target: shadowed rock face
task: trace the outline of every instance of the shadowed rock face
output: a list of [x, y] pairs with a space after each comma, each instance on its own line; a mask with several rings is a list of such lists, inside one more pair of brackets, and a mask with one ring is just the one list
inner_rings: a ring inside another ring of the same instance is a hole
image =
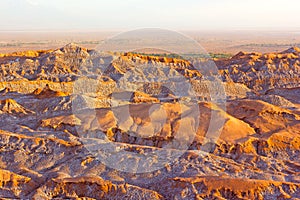
[[[230, 59], [216, 61], [222, 78], [227, 81], [220, 83], [226, 93], [227, 101], [225, 106], [211, 99], [210, 91], [211, 81], [195, 69], [190, 62], [178, 59], [149, 56], [128, 53], [117, 55], [104, 55], [94, 50], [88, 50], [72, 43], [58, 50], [24, 52], [0, 57], [0, 198], [43, 199], [63, 198], [70, 199], [80, 198], [93, 199], [292, 199], [300, 198], [300, 134], [299, 49], [295, 48], [276, 54], [240, 53]], [[180, 86], [190, 85], [194, 93], [187, 89], [179, 92]], [[169, 80], [180, 76], [176, 84]], [[118, 151], [123, 153], [120, 157]]]

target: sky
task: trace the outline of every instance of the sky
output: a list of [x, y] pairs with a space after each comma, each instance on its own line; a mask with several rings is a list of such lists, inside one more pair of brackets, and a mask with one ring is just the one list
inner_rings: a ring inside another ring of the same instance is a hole
[[37, 31], [42, 30], [52, 31], [63, 30], [78, 30], [82, 31], [101, 30], [125, 30], [141, 28], [162, 28], [178, 30], [214, 30], [257, 29], [300, 29], [300, 0], [0, 0], [1, 4], [0, 9], [0, 31], [29, 31], [33, 30]]

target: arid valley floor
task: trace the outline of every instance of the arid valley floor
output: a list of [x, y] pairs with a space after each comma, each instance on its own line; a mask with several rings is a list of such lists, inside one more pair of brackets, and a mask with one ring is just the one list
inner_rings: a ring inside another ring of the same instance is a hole
[[[224, 101], [214, 101], [210, 89], [214, 82], [209, 68], [199, 72], [193, 67], [193, 63], [177, 58], [154, 56], [131, 53], [103, 55], [95, 50], [85, 48], [72, 43], [52, 50], [35, 50], [0, 54], [0, 197], [4, 199], [51, 199], [55, 198], [78, 199], [270, 199], [300, 199], [300, 48], [292, 47], [272, 53], [241, 52], [227, 58], [214, 59], [220, 81], [218, 85], [224, 93]], [[191, 86], [195, 94], [190, 98], [183, 90], [182, 97], [171, 91], [178, 89], [176, 84], [162, 85], [167, 79], [175, 75], [182, 76], [185, 83]], [[137, 67], [149, 64], [160, 67], [144, 70]], [[124, 87], [137, 88], [132, 91], [120, 90]], [[137, 82], [147, 83], [140, 87]]]

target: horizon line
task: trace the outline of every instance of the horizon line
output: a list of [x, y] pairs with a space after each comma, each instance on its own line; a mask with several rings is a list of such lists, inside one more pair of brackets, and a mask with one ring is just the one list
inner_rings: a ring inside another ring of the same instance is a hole
[[14, 29], [0, 30], [0, 32], [80, 32], [84, 33], [93, 32], [121, 32], [140, 29], [149, 28], [154, 28], [165, 29], [182, 32], [209, 32], [209, 31], [213, 32], [217, 32], [244, 31], [260, 31], [267, 32], [271, 31], [280, 32], [291, 31], [300, 32], [300, 27], [258, 27], [238, 28], [213, 28], [193, 29], [179, 29], [173, 28], [175, 29], [156, 27], [142, 27], [138, 28], [134, 28], [122, 29], [123, 28], [117, 29], [108, 29], [110, 28], [102, 29]]

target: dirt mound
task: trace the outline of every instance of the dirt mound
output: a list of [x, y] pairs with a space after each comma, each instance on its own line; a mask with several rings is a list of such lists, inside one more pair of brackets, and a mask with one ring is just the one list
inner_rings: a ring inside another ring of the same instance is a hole
[[262, 134], [271, 132], [275, 130], [283, 130], [289, 128], [287, 127], [299, 122], [300, 116], [287, 109], [281, 108], [262, 101], [254, 100], [242, 100], [229, 103], [227, 107], [227, 112], [233, 116], [246, 122], [250, 124], [256, 131], [258, 133]]

